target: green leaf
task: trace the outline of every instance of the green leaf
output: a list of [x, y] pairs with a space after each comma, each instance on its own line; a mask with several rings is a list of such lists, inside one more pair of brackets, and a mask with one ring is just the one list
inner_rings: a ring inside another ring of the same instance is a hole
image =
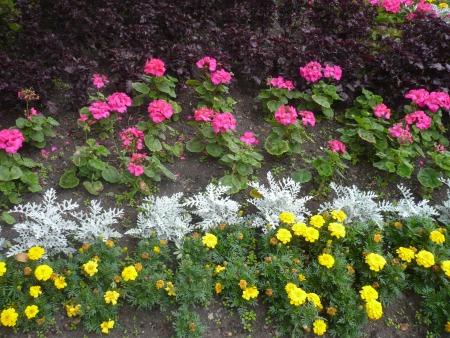
[[250, 196], [254, 198], [261, 199], [264, 197], [257, 189], [254, 189], [249, 192]]
[[21, 117], [16, 120], [16, 126], [20, 129], [24, 128], [26, 126], [30, 126], [31, 124], [31, 122], [27, 119]]
[[183, 143], [179, 142], [175, 142], [171, 148], [171, 151], [174, 156], [179, 157], [183, 154], [184, 146], [183, 148]]
[[271, 133], [266, 139], [264, 146], [267, 151], [269, 154], [279, 156], [289, 151], [289, 143], [281, 139], [278, 135]]
[[294, 181], [298, 183], [305, 183], [311, 181], [312, 177], [312, 175], [310, 171], [306, 169], [302, 169], [293, 173], [292, 176], [291, 176]]
[[186, 149], [191, 152], [197, 153], [203, 151], [205, 147], [200, 138], [194, 137], [196, 138], [193, 138], [186, 143]]
[[158, 89], [162, 92], [170, 95], [173, 90], [170, 87], [166, 82], [162, 82], [157, 85]]
[[95, 195], [99, 195], [99, 194], [103, 189], [104, 188], [101, 182], [99, 181], [90, 182], [86, 181], [88, 182], [83, 182], [83, 184], [86, 189], [90, 194]]
[[135, 96], [132, 100], [132, 106], [134, 107], [142, 105], [144, 102], [144, 95], [139, 95]]
[[217, 144], [213, 143], [206, 145], [206, 150], [208, 154], [214, 157], [220, 157], [220, 156], [222, 153], [222, 147]]
[[389, 172], [394, 173], [396, 170], [395, 165], [394, 163], [390, 161], [386, 161], [385, 164], [385, 166]]
[[147, 134], [144, 139], [144, 141], [149, 150], [153, 152], [159, 152], [161, 149], [162, 151], [162, 145], [160, 141], [152, 136], [151, 134]]
[[409, 178], [413, 170], [413, 169], [412, 165], [408, 165], [404, 163], [400, 163], [397, 168], [397, 174], [402, 177], [407, 177]]
[[250, 166], [246, 164], [242, 163], [238, 163], [236, 167], [239, 174], [245, 177], [253, 173], [253, 168]]
[[423, 169], [422, 169], [418, 172], [417, 177], [420, 183], [425, 187], [433, 189], [438, 187], [442, 185], [442, 182], [438, 179], [442, 177], [441, 173], [431, 168], [425, 168]]
[[30, 138], [35, 141], [38, 142], [42, 142], [46, 139], [44, 139], [44, 135], [42, 131], [39, 131], [31, 130], [29, 134]]
[[315, 102], [321, 106], [322, 107], [329, 108], [331, 107], [329, 102], [327, 98], [323, 96], [317, 95], [312, 95], [311, 97], [313, 100]]
[[149, 86], [147, 84], [138, 82], [133, 82], [132, 84], [132, 88], [136, 90], [138, 92], [142, 94], [148, 94], [150, 90]]
[[186, 85], [195, 85], [197, 86], [201, 84], [201, 82], [197, 80], [194, 80], [190, 79], [192, 80], [188, 80], [184, 83], [186, 83]]
[[103, 170], [107, 167], [107, 163], [106, 163], [101, 160], [97, 158], [93, 158], [88, 161], [88, 164], [93, 168], [99, 170]]
[[79, 185], [79, 180], [76, 176], [76, 171], [70, 168], [63, 173], [64, 174], [60, 177], [59, 184], [62, 188], [68, 189], [73, 188]]
[[104, 170], [103, 170], [101, 174], [103, 179], [108, 182], [111, 183], [118, 183], [120, 180], [120, 172], [115, 168], [111, 166], [109, 166]]
[[208, 91], [213, 91], [217, 88], [216, 87], [211, 81], [205, 81], [204, 80], [203, 85]]
[[2, 212], [2, 214], [1, 219], [5, 222], [10, 225], [14, 224], [17, 221], [7, 212], [6, 211]]
[[360, 128], [359, 130], [358, 128], [358, 135], [364, 140], [370, 143], [374, 143], [376, 142], [376, 138], [374, 136], [372, 132], [365, 130]]
[[280, 101], [272, 100], [271, 100], [267, 102], [267, 106], [270, 112], [276, 112], [278, 109], [282, 104]]
[[6, 166], [0, 165], [0, 181], [9, 181], [11, 180], [10, 175], [10, 171], [8, 167]]
[[317, 167], [316, 168], [320, 176], [328, 177], [332, 175], [334, 171], [332, 166], [328, 164], [324, 163], [325, 164], [322, 164]]
[[197, 87], [195, 88], [196, 92], [202, 95], [206, 94], [207, 91], [204, 87], [200, 86], [201, 87]]
[[332, 118], [334, 116], [334, 112], [332, 108], [321, 107], [321, 109], [324, 115], [328, 118]]
[[14, 166], [10, 168], [10, 179], [13, 180], [20, 178], [23, 174], [21, 169], [19, 167], [15, 166]]
[[228, 189], [227, 194], [231, 194], [239, 192], [241, 189], [241, 183], [239, 179], [234, 175], [224, 175], [219, 181], [222, 185], [230, 187], [229, 188], [229, 191]]

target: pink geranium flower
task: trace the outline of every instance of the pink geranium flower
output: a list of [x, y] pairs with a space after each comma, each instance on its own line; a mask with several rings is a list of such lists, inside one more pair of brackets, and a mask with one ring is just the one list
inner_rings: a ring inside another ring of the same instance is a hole
[[109, 81], [105, 75], [97, 74], [93, 74], [93, 85], [98, 88], [102, 88], [105, 84], [109, 83]]
[[222, 83], [226, 84], [230, 82], [231, 82], [231, 73], [228, 72], [223, 69], [221, 69], [216, 71], [211, 74], [211, 80], [213, 84], [217, 86], [218, 85]]
[[389, 119], [390, 117], [390, 109], [384, 104], [378, 104], [373, 108], [374, 114], [377, 118], [381, 118], [384, 117], [385, 119]]
[[119, 133], [119, 137], [121, 138], [122, 142], [122, 149], [124, 149], [128, 152], [135, 152], [136, 150], [140, 150], [143, 148], [144, 134], [142, 131], [134, 127], [132, 127], [122, 131], [124, 132]]
[[138, 165], [135, 164], [130, 162], [128, 166], [128, 169], [130, 173], [138, 177], [144, 173], [144, 168], [142, 166]]
[[146, 61], [146, 63], [144, 69], [144, 73], [147, 74], [153, 75], [159, 77], [163, 76], [166, 70], [164, 62], [161, 60], [156, 58], [152, 58], [152, 59]]
[[131, 106], [132, 102], [130, 98], [125, 93], [121, 92], [118, 92], [114, 93], [108, 97], [108, 104], [109, 106], [111, 111], [116, 111], [120, 113], [124, 113], [126, 111], [127, 107]]
[[94, 118], [98, 120], [104, 118], [106, 118], [110, 116], [110, 107], [107, 102], [99, 101], [94, 101], [88, 108], [89, 110], [92, 114]]
[[77, 120], [82, 122], [84, 121], [87, 121], [88, 119], [88, 117], [86, 115], [82, 114], [81, 114], [79, 119]]
[[295, 124], [298, 116], [296, 111], [294, 107], [290, 106], [282, 106], [278, 108], [278, 109], [275, 113], [275, 120], [280, 123], [284, 125], [293, 124]]
[[410, 90], [405, 96], [405, 98], [409, 98], [420, 107], [424, 107], [425, 105], [425, 103], [429, 96], [429, 92], [424, 89], [420, 89], [416, 90]]
[[150, 103], [148, 108], [149, 116], [155, 124], [156, 123], [160, 123], [165, 120], [170, 118], [172, 116], [173, 112], [173, 108], [171, 104], [164, 100], [155, 100]]
[[22, 133], [17, 129], [11, 129], [13, 130], [5, 129], [0, 131], [0, 149], [4, 149], [7, 153], [17, 153], [18, 149], [23, 146], [22, 145], [23, 141], [25, 140]]
[[301, 111], [298, 113], [301, 117], [302, 115], [302, 124], [304, 125], [308, 125], [315, 126], [316, 122], [316, 121], [315, 117], [313, 113], [309, 111]]
[[255, 136], [253, 132], [245, 132], [243, 136], [239, 139], [242, 141], [248, 146], [255, 144], [255, 145], [259, 143]]
[[27, 118], [28, 120], [32, 120], [32, 119], [33, 116], [37, 116], [38, 114], [38, 113], [35, 108], [31, 107], [33, 108], [30, 108], [30, 113]]
[[388, 131], [392, 136], [397, 138], [397, 139], [401, 144], [412, 143], [412, 135], [409, 131], [409, 127], [407, 124], [405, 128], [404, 129], [402, 123], [399, 123], [395, 125], [390, 129]]
[[324, 69], [324, 77], [328, 78], [332, 77], [337, 81], [341, 79], [342, 73], [342, 69], [338, 66], [332, 66], [326, 65]]
[[329, 140], [327, 144], [330, 149], [334, 152], [336, 153], [340, 151], [343, 155], [344, 154], [346, 149], [345, 145], [341, 142], [337, 140]]
[[209, 109], [205, 107], [203, 107], [194, 112], [195, 121], [201, 121], [208, 122], [212, 121], [213, 117], [214, 117], [215, 113], [212, 109]]
[[294, 89], [295, 88], [292, 81], [286, 80], [282, 77], [281, 76], [274, 78], [270, 78], [266, 84], [277, 88], [284, 88], [290, 91]]
[[228, 131], [229, 130], [235, 130], [236, 126], [236, 121], [234, 117], [231, 113], [226, 112], [224, 113], [218, 113], [214, 115], [212, 122], [212, 127], [214, 132], [217, 133], [224, 133]]
[[212, 72], [213, 72], [216, 70], [217, 64], [216, 60], [213, 58], [207, 56], [203, 58], [196, 63], [197, 67], [201, 69], [206, 69]]
[[387, 11], [385, 12], [396, 13], [400, 10], [401, 1], [399, 0], [383, 0], [382, 5], [382, 7]]
[[322, 66], [317, 62], [310, 62], [304, 67], [300, 67], [300, 76], [304, 78], [308, 81], [311, 82], [315, 82], [322, 78]]
[[424, 111], [417, 111], [413, 113], [405, 116], [405, 121], [410, 125], [415, 123], [415, 124], [419, 129], [424, 130], [425, 130], [431, 127], [432, 119], [427, 115], [426, 115]]

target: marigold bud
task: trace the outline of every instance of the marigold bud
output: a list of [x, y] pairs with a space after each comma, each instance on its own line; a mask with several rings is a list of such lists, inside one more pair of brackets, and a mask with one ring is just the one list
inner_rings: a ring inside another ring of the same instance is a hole
[[37, 325], [40, 326], [44, 325], [46, 321], [46, 318], [44, 317], [41, 318], [36, 320]]
[[297, 273], [297, 269], [294, 268], [291, 270], [293, 274], [296, 274]]
[[395, 265], [398, 265], [400, 263], [398, 259], [397, 258], [393, 258], [395, 259], [392, 259], [392, 263]]
[[134, 266], [137, 272], [138, 272], [142, 271], [142, 267], [143, 268], [141, 263], [136, 263]]
[[226, 226], [226, 224], [220, 224], [219, 227], [221, 231], [225, 230]]
[[272, 258], [269, 256], [267, 257], [265, 257], [265, 262], [267, 263], [271, 263], [272, 262]]
[[121, 281], [121, 277], [117, 275], [114, 277], [114, 282], [116, 283], [120, 283]]
[[269, 240], [270, 245], [275, 246], [278, 244], [278, 240], [274, 237], [270, 238], [270, 242]]
[[432, 267], [432, 271], [435, 272], [439, 272], [441, 270], [439, 266], [437, 265], [433, 265]]
[[273, 296], [273, 290], [271, 289], [266, 289], [266, 290], [265, 294], [270, 297]]
[[439, 228], [438, 231], [441, 233], [445, 233], [446, 231], [447, 230], [443, 228]]
[[114, 246], [114, 242], [111, 240], [107, 240], [105, 243], [105, 245], [109, 247], [113, 247]]
[[241, 233], [240, 232], [237, 236], [238, 241], [239, 240], [242, 240], [244, 237], [245, 236]]
[[403, 224], [399, 222], [395, 222], [394, 225], [395, 228], [397, 229], [401, 229], [403, 225], [401, 225]]
[[306, 326], [308, 325], [303, 325], [303, 328], [305, 332], [310, 333], [311, 331], [310, 327]]
[[293, 261], [294, 264], [300, 264], [300, 262], [301, 262], [299, 258], [295, 258]]
[[355, 271], [353, 267], [349, 265], [345, 268], [347, 268], [348, 273], [353, 274], [355, 273]]
[[326, 309], [326, 313], [331, 316], [335, 316], [337, 311], [337, 309], [333, 307], [330, 307]]
[[141, 258], [144, 259], [148, 259], [149, 257], [149, 253], [145, 252], [144, 251], [141, 255]]
[[82, 245], [82, 249], [85, 251], [89, 249], [91, 246], [91, 244], [86, 243]]
[[199, 234], [196, 232], [194, 232], [192, 236], [193, 238], [197, 240], [199, 238]]
[[189, 327], [190, 331], [194, 332], [196, 329], [196, 324], [194, 322], [190, 322], [192, 323], [189, 323]]
[[374, 234], [373, 236], [373, 240], [377, 243], [381, 242], [383, 236], [380, 234]]
[[30, 267], [25, 267], [23, 271], [23, 274], [26, 276], [31, 274], [32, 270]]
[[375, 281], [375, 282], [372, 283], [372, 287], [375, 288], [379, 288], [379, 283]]
[[419, 229], [418, 232], [419, 235], [421, 235], [425, 232], [424, 231], [423, 229]]
[[96, 295], [100, 292], [99, 291], [97, 288], [94, 288], [92, 292], [94, 292], [92, 293]]
[[51, 276], [51, 280], [54, 281], [59, 277], [59, 274], [55, 273], [52, 273]]

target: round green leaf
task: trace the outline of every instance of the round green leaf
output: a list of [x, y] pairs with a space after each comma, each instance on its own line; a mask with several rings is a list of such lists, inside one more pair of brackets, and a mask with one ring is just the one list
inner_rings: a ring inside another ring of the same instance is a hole
[[153, 135], [147, 134], [144, 140], [144, 141], [149, 150], [153, 152], [157, 152], [161, 150], [162, 150], [162, 145], [160, 141], [152, 136]]
[[295, 182], [300, 183], [304, 183], [308, 182], [312, 179], [312, 175], [310, 171], [306, 169], [302, 169], [297, 171], [292, 174], [292, 178]]
[[208, 154], [214, 157], [218, 157], [221, 155], [222, 151], [222, 147], [217, 144], [211, 143], [213, 144], [209, 144], [206, 146], [206, 150]]
[[287, 142], [283, 140], [275, 134], [269, 134], [269, 135], [266, 139], [264, 146], [268, 153], [272, 155], [276, 155], [279, 156], [289, 151], [289, 147], [288, 142]]
[[83, 184], [87, 191], [93, 195], [99, 195], [99, 193], [103, 190], [103, 186], [101, 182], [97, 181], [91, 182], [86, 181], [88, 182], [83, 182]]
[[203, 151], [205, 147], [204, 145], [199, 138], [193, 138], [186, 143], [186, 149], [191, 152], [197, 153]]
[[104, 170], [102, 172], [102, 178], [106, 181], [110, 183], [118, 183], [120, 180], [120, 175], [119, 171], [115, 168], [111, 166], [109, 166]]
[[59, 183], [59, 185], [63, 188], [67, 189], [76, 187], [79, 183], [79, 179], [76, 176], [76, 172], [73, 170], [71, 169], [67, 169], [60, 178]]
[[418, 172], [417, 177], [420, 183], [425, 187], [433, 189], [438, 187], [442, 185], [442, 183], [439, 179], [441, 178], [441, 173], [431, 168], [426, 168], [422, 169]]

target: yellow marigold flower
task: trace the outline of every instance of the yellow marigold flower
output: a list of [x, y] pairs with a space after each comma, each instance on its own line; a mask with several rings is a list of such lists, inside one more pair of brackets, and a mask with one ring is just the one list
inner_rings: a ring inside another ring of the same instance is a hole
[[166, 245], [168, 241], [166, 240], [160, 240], [160, 245], [162, 246]]
[[32, 306], [27, 306], [24, 312], [28, 319], [34, 318], [37, 314], [39, 311], [38, 306], [34, 305], [30, 305]]
[[37, 260], [41, 258], [45, 253], [45, 251], [42, 247], [36, 246], [32, 247], [28, 250], [28, 258], [31, 260]]
[[370, 270], [377, 272], [383, 269], [386, 263], [386, 260], [381, 255], [373, 253], [369, 253], [365, 258], [365, 262], [369, 265]]
[[138, 263], [134, 264], [134, 266], [137, 272], [141, 272], [143, 268], [142, 264], [141, 263]]
[[307, 296], [306, 292], [300, 288], [299, 288], [295, 286], [288, 294], [288, 298], [290, 299], [290, 304], [295, 306], [299, 306], [305, 303]]
[[319, 238], [319, 231], [316, 229], [312, 227], [307, 227], [304, 234], [303, 235], [306, 241], [313, 243], [314, 242]]
[[332, 213], [332, 218], [336, 220], [341, 223], [345, 221], [347, 217], [344, 211], [340, 210], [333, 210]]
[[307, 295], [306, 296], [308, 301], [314, 304], [315, 307], [319, 309], [322, 309], [323, 307], [321, 303], [320, 297], [315, 293], [307, 293]]
[[408, 262], [411, 262], [412, 259], [414, 259], [415, 255], [414, 251], [408, 248], [402, 247], [400, 247], [400, 248], [396, 250], [396, 252], [401, 260]]
[[[448, 6], [448, 4], [446, 3], [441, 3], [437, 6], [442, 9], [444, 8], [447, 8]], [[448, 331], [446, 332], [450, 332], [450, 330]]]
[[5, 326], [14, 327], [18, 318], [18, 314], [15, 310], [14, 308], [9, 308], [2, 311], [0, 317], [1, 323]]
[[334, 265], [335, 261], [334, 257], [328, 254], [324, 253], [318, 257], [318, 260], [319, 264], [328, 268], [330, 268]]
[[98, 264], [96, 261], [92, 260], [91, 260], [84, 264], [83, 263], [83, 268], [86, 274], [92, 277], [94, 275], [98, 272]]
[[327, 324], [321, 319], [316, 319], [313, 324], [313, 332], [318, 335], [320, 336], [324, 334], [325, 333], [327, 328]]
[[109, 334], [109, 329], [113, 329], [114, 327], [114, 321], [112, 320], [107, 320], [109, 321], [104, 321], [101, 325], [100, 324], [101, 328], [102, 333], [107, 334]]
[[402, 224], [402, 223], [397, 221], [397, 222], [394, 223], [394, 227], [397, 229], [401, 229], [403, 225]]
[[114, 242], [111, 240], [107, 240], [105, 243], [106, 246], [109, 247], [113, 247], [114, 246]]
[[310, 218], [310, 224], [315, 227], [320, 228], [325, 224], [325, 219], [320, 215], [315, 215]]
[[33, 298], [37, 298], [41, 293], [42, 295], [41, 286], [31, 286], [29, 292], [30, 296], [35, 297]]
[[215, 269], [215, 273], [218, 274], [226, 269], [226, 268], [220, 265], [217, 265]]
[[238, 285], [242, 290], [246, 289], [247, 285], [247, 282], [245, 280], [241, 279], [238, 284]]
[[360, 294], [361, 298], [367, 302], [367, 301], [374, 300], [378, 299], [378, 293], [372, 286], [368, 285], [362, 287], [362, 290], [360, 290]]
[[164, 287], [165, 284], [163, 280], [159, 280], [157, 281], [156, 281], [155, 285], [158, 290]]
[[120, 295], [119, 292], [115, 291], [106, 291], [104, 295], [104, 299], [106, 303], [107, 304], [117, 305], [117, 301]]
[[62, 289], [66, 287], [67, 285], [66, 281], [64, 276], [59, 276], [54, 280], [54, 284], [57, 289]]
[[39, 265], [35, 270], [34, 275], [35, 273], [35, 277], [39, 280], [45, 281], [49, 279], [50, 279], [51, 275], [52, 275], [53, 271], [51, 267], [47, 265]]
[[154, 246], [153, 251], [158, 254], [159, 252], [160, 254], [160, 248], [158, 246]]
[[114, 277], [114, 282], [116, 283], [120, 283], [121, 281], [121, 277], [117, 275]]
[[255, 286], [250, 286], [252, 287], [246, 288], [243, 291], [242, 298], [246, 299], [244, 300], [249, 300], [257, 297], [259, 293], [259, 292]]
[[444, 272], [446, 275], [446, 276], [450, 278], [450, 260], [446, 260], [441, 262], [441, 267]]
[[445, 330], [446, 332], [450, 332], [450, 321], [448, 321], [445, 326]]
[[367, 302], [366, 303], [366, 311], [369, 318], [370, 319], [376, 319], [374, 320], [381, 318], [383, 313], [382, 304], [376, 300], [373, 299]]
[[445, 241], [445, 236], [440, 232], [436, 230], [437, 231], [434, 231], [430, 232], [429, 238], [435, 243], [438, 244], [443, 244]]
[[7, 270], [6, 267], [6, 263], [4, 262], [0, 262], [0, 277], [4, 275], [5, 274]]
[[384, 237], [380, 234], [374, 234], [373, 237], [374, 242], [378, 243], [382, 241], [382, 237]]
[[206, 233], [202, 238], [202, 243], [206, 246], [213, 249], [217, 244], [218, 240], [216, 236], [210, 233]]
[[287, 212], [282, 212], [279, 216], [280, 221], [287, 224], [294, 224], [295, 222], [295, 215], [291, 213]]
[[222, 292], [224, 288], [224, 286], [219, 283], [216, 283], [215, 286], [215, 290], [216, 294], [218, 294]]
[[174, 296], [176, 295], [175, 288], [172, 282], [169, 282], [168, 281], [167, 286], [165, 289], [168, 293], [169, 296]]
[[292, 236], [291, 232], [289, 230], [285, 229], [279, 229], [276, 234], [277, 239], [281, 241], [283, 244], [287, 244], [291, 240]]
[[75, 305], [77, 306], [67, 305], [66, 306], [66, 311], [68, 316], [71, 317], [76, 316], [81, 313], [81, 305], [79, 304]]
[[346, 230], [344, 226], [342, 224], [334, 222], [330, 222], [332, 223], [329, 223], [328, 229], [331, 233], [331, 236], [333, 236], [339, 239], [340, 238], [344, 238], [346, 234]]
[[131, 265], [129, 266], [124, 268], [121, 275], [126, 282], [130, 280], [133, 281], [137, 278], [138, 274], [135, 267]]
[[301, 282], [306, 280], [307, 279], [306, 276], [305, 276], [302, 274], [301, 273], [298, 277], [298, 280]]
[[420, 250], [416, 255], [416, 263], [420, 266], [424, 266], [422, 267], [428, 268], [434, 265], [435, 263], [434, 255], [430, 252], [425, 250]]
[[285, 290], [287, 292], [288, 296], [290, 292], [296, 288], [298, 287], [293, 283], [288, 283], [287, 285], [286, 283]]
[[303, 236], [307, 228], [307, 225], [304, 223], [296, 223], [292, 225], [291, 229], [297, 237], [298, 236]]

